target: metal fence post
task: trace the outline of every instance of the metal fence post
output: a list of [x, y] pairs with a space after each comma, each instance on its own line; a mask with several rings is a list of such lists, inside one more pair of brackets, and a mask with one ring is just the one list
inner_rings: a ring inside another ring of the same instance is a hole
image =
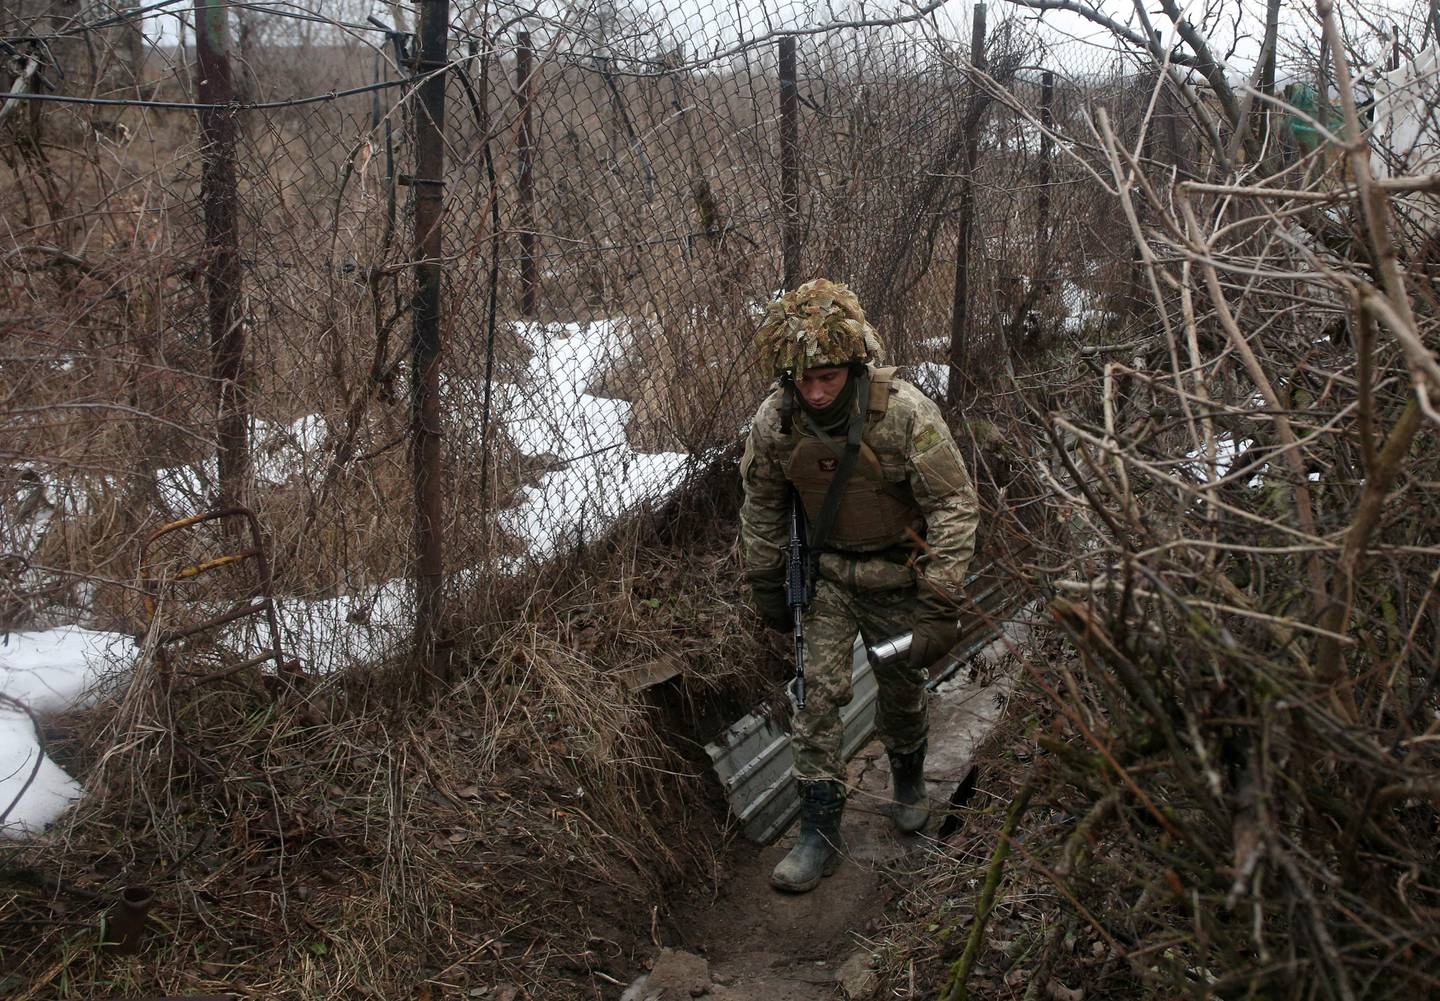
[[415, 121], [416, 146], [414, 186], [414, 247], [416, 287], [413, 304], [411, 407], [411, 441], [415, 504], [415, 582], [416, 592], [415, 647], [422, 669], [434, 674], [434, 656], [442, 607], [443, 549], [439, 384], [441, 348], [442, 240], [444, 177], [444, 128], [449, 0], [421, 0], [418, 29], [420, 48], [416, 69], [425, 77], [418, 90], [419, 101]]
[[[1129, 318], [1139, 316], [1151, 308], [1149, 278], [1146, 265], [1138, 243], [1133, 243], [1130, 250], [1129, 292], [1118, 311]], [[1156, 144], [1157, 122], [1153, 119], [1139, 123], [1143, 129], [1139, 149], [1139, 164], [1142, 171], [1153, 163]], [[1136, 206], [1137, 218], [1143, 221], [1151, 211], [1143, 199]], [[1162, 87], [1164, 83], [1163, 77], [1157, 68], [1152, 77], [1152, 87]]]
[[533, 93], [532, 70], [534, 55], [529, 31], [522, 31], [517, 34], [516, 72], [516, 90], [521, 103], [518, 142], [518, 164], [517, 193], [520, 222], [521, 314], [534, 319], [538, 312], [538, 284], [533, 197], [534, 142], [532, 112]]
[[245, 504], [250, 471], [248, 440], [249, 392], [244, 372], [245, 326], [238, 307], [241, 279], [237, 224], [238, 204], [236, 165], [237, 123], [231, 63], [227, 0], [195, 0], [195, 17], [198, 99], [201, 104], [224, 106], [201, 109], [200, 130], [202, 143], [201, 194], [205, 232], [205, 275], [208, 301], [207, 324], [212, 357], [212, 373], [217, 391], [217, 444], [219, 503], [220, 508]]
[[[968, 361], [970, 320], [968, 309], [969, 281], [969, 253], [975, 210], [974, 177], [978, 160], [978, 149], [983, 95], [978, 82], [972, 75], [971, 81], [965, 152], [965, 174], [961, 182], [956, 257], [956, 268], [952, 306], [949, 352], [949, 376], [946, 397], [947, 404], [954, 405], [960, 400], [961, 381], [969, 378], [965, 370]], [[978, 70], [985, 70], [986, 7], [982, 2], [974, 5], [970, 56], [971, 65]]]
[[1040, 140], [1038, 175], [1037, 238], [1042, 257], [1048, 261], [1051, 197], [1053, 142], [1051, 135], [1054, 126], [1053, 107], [1055, 80], [1053, 71], [1043, 70], [1042, 77], [1040, 120], [1043, 129]]
[[796, 41], [792, 35], [779, 39], [778, 48], [780, 96], [780, 148], [783, 290], [793, 289], [799, 280], [801, 245], [799, 183], [798, 100]]

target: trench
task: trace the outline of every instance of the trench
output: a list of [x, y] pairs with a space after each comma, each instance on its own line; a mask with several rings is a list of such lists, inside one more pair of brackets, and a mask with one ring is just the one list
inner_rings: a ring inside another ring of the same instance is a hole
[[808, 894], [792, 895], [772, 890], [768, 875], [794, 842], [797, 824], [770, 846], [738, 838], [723, 858], [725, 876], [712, 888], [692, 888], [671, 901], [670, 943], [649, 956], [649, 969], [639, 970], [621, 996], [622, 1001], [670, 1001], [695, 997], [726, 1001], [831, 1001], [837, 997], [860, 1001], [874, 997], [878, 986], [872, 958], [888, 905], [904, 888], [905, 874], [924, 864], [926, 851], [963, 827], [967, 800], [985, 780], [976, 763], [981, 747], [1002, 718], [1018, 676], [1017, 658], [1009, 654], [1029, 631], [1022, 621], [1005, 624], [997, 638], [959, 665], [953, 677], [934, 690], [930, 708], [930, 737], [925, 772], [932, 819], [920, 834], [900, 835], [885, 814], [891, 777], [887, 757], [879, 740], [869, 740], [851, 759], [847, 776], [848, 800], [841, 827], [843, 862], [839, 869]]

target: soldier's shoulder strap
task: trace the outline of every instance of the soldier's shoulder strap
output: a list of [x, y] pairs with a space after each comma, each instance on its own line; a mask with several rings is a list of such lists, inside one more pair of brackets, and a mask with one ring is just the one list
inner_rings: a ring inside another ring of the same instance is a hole
[[871, 377], [867, 409], [872, 417], [882, 417], [888, 410], [893, 390], [892, 386], [897, 368], [893, 366], [873, 369]]

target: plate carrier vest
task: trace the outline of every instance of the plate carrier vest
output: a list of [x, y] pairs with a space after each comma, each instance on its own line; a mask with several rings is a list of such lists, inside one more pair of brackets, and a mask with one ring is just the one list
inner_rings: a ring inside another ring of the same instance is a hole
[[[906, 541], [911, 531], [920, 532], [924, 525], [923, 514], [904, 484], [887, 484], [877, 453], [862, 439], [855, 468], [845, 484], [835, 519], [823, 548], [863, 553], [880, 551]], [[808, 519], [813, 524], [817, 519], [844, 450], [844, 438], [797, 433], [798, 441], [785, 464], [785, 475], [799, 493]], [[895, 367], [877, 368], [871, 373], [865, 424], [882, 419], [888, 410]]]

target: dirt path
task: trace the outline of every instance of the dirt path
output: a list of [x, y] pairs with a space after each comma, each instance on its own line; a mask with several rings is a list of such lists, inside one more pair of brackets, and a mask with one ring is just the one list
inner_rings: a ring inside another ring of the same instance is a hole
[[850, 794], [842, 824], [847, 859], [840, 869], [809, 894], [787, 895], [770, 888], [769, 872], [790, 848], [795, 830], [768, 848], [739, 841], [727, 860], [729, 876], [714, 896], [675, 902], [676, 922], [683, 941], [656, 957], [653, 970], [630, 986], [622, 1001], [675, 1001], [696, 996], [723, 1001], [831, 1001], [836, 998], [868, 998], [873, 990], [868, 945], [895, 887], [885, 870], [938, 831], [952, 794], [969, 770], [976, 749], [998, 721], [1015, 678], [996, 672], [1002, 648], [998, 645], [979, 655], [957, 680], [941, 687], [931, 711], [931, 736], [926, 772], [933, 817], [924, 834], [900, 836], [881, 812], [887, 800], [891, 772], [882, 746], [873, 740], [850, 764]]

